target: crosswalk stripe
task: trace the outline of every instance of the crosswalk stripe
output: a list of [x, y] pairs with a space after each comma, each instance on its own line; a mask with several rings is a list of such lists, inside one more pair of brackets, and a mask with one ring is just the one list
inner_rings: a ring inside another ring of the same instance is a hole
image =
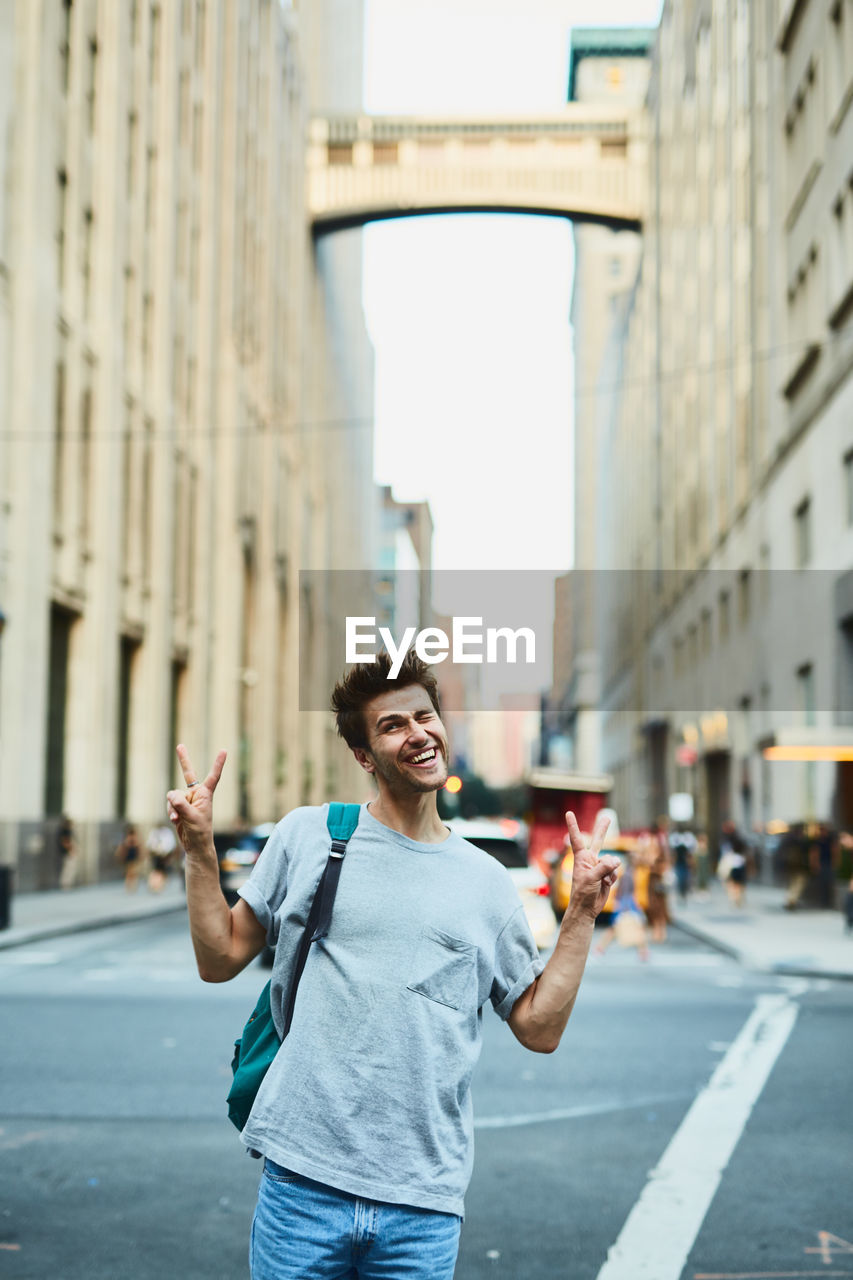
[[796, 1021], [798, 1006], [784, 995], [763, 995], [758, 998], [755, 1009], [715, 1071], [708, 1085], [697, 1097], [646, 1184], [598, 1274], [597, 1280], [679, 1280], [689, 1253], [749, 1116]]

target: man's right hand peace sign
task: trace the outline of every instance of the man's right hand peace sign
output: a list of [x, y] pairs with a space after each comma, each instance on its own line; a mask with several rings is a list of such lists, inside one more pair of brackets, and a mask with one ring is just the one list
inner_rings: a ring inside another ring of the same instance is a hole
[[576, 911], [583, 911], [594, 919], [604, 908], [611, 890], [617, 879], [620, 867], [619, 859], [611, 855], [599, 856], [610, 822], [609, 816], [604, 812], [597, 815], [589, 842], [584, 837], [580, 830], [575, 814], [569, 811], [566, 815], [568, 833], [574, 857], [570, 906]]
[[180, 743], [177, 747], [177, 753], [186, 783], [187, 790], [170, 790], [167, 794], [167, 808], [170, 821], [175, 825], [178, 838], [186, 853], [203, 853], [209, 850], [213, 842], [212, 811], [212, 797], [220, 778], [227, 755], [225, 750], [219, 751], [211, 768], [204, 780], [199, 779], [190, 761], [186, 747]]

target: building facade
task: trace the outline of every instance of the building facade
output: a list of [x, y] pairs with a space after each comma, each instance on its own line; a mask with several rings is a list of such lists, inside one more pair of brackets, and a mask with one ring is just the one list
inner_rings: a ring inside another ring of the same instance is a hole
[[599, 372], [617, 390], [595, 446], [599, 472], [608, 478], [612, 524], [597, 541], [596, 651], [601, 673], [600, 766], [615, 774], [615, 803], [625, 826], [650, 821], [665, 811], [671, 792], [692, 792], [698, 822], [715, 835], [725, 818], [763, 829], [800, 820], [853, 821], [850, 755], [853, 741], [853, 197], [853, 4], [848, 0], [672, 0], [665, 5], [654, 49], [648, 96], [649, 187], [640, 266], [626, 300], [614, 315]]
[[165, 790], [178, 782], [173, 745], [183, 739], [200, 769], [225, 745], [230, 757], [217, 794], [218, 821], [266, 821], [295, 804], [325, 799], [348, 771], [326, 717], [299, 712], [298, 614], [308, 609], [317, 646], [316, 680], [327, 679], [321, 648], [329, 599], [300, 600], [299, 568], [362, 567], [372, 563], [374, 530], [371, 440], [372, 361], [360, 308], [360, 254], [343, 243], [321, 255], [312, 244], [305, 213], [304, 150], [308, 119], [334, 57], [344, 91], [361, 102], [360, 7], [357, 44], [340, 51], [330, 4], [293, 11], [273, 0], [182, 0], [171, 5], [132, 0], [40, 0], [0, 6], [0, 122], [3, 141], [0, 231], [0, 859], [15, 866], [20, 890], [56, 883], [55, 825], [63, 812], [76, 824], [84, 879], [106, 875], [123, 821], [148, 825], [163, 815]]
[[[640, 232], [580, 223], [574, 225], [575, 265], [571, 312], [575, 368], [573, 476], [574, 500], [574, 566], [563, 624], [570, 625], [570, 670], [555, 674], [557, 717], [553, 732], [570, 742], [576, 770], [600, 772], [602, 678], [595, 606], [595, 571], [600, 565], [599, 547], [609, 525], [611, 486], [599, 453], [599, 441], [613, 410], [614, 389], [611, 363], [606, 357], [615, 315], [623, 308], [636, 276], [642, 245]], [[580, 28], [572, 31], [569, 65], [568, 100], [600, 107], [618, 105], [631, 109], [641, 126], [628, 139], [608, 145], [640, 152], [631, 159], [645, 170], [648, 144], [641, 110], [648, 88], [653, 29]]]

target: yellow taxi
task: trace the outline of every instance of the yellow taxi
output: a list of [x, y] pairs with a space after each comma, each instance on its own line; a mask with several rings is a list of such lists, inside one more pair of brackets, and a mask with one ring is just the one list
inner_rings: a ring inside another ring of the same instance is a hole
[[[574, 859], [572, 849], [568, 849], [556, 862], [550, 875], [551, 901], [556, 916], [560, 920], [567, 909], [571, 896], [571, 885]], [[627, 863], [629, 855], [636, 847], [635, 837], [620, 835], [607, 838], [599, 856], [609, 855], [617, 857], [623, 866]], [[648, 868], [634, 862], [635, 898], [639, 907], [644, 911], [647, 899]], [[602, 924], [607, 924], [614, 911], [618, 880], [618, 876], [599, 919]]]

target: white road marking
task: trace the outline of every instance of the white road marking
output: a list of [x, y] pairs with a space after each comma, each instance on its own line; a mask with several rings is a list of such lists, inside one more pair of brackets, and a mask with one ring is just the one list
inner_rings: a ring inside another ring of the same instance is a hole
[[780, 984], [785, 990], [791, 998], [797, 998], [809, 992], [811, 988], [811, 982], [805, 978], [798, 977], [796, 978], [785, 978], [781, 979]]
[[714, 1073], [707, 1087], [699, 1094], [650, 1177], [599, 1272], [596, 1280], [679, 1280], [687, 1258], [731, 1156], [774, 1065], [794, 1026], [799, 1006], [783, 995], [763, 995], [757, 999], [755, 1009]]
[[541, 1112], [503, 1116], [483, 1117], [475, 1119], [474, 1125], [475, 1129], [500, 1129], [573, 1119], [657, 1106], [684, 1099], [685, 1094], [666, 1094], [620, 1102], [609, 1101]]

